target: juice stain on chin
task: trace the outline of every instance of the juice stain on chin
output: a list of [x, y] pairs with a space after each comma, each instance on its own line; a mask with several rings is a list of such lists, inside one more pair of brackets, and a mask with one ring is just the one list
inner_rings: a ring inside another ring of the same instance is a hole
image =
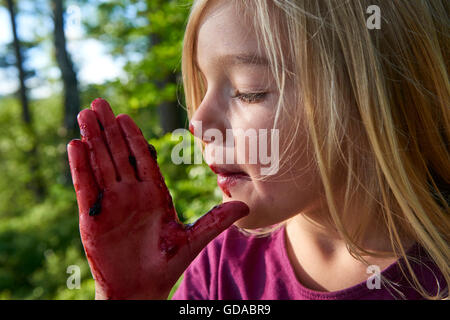
[[221, 190], [230, 198], [232, 198], [231, 192], [230, 192], [228, 187], [225, 185], [220, 185]]

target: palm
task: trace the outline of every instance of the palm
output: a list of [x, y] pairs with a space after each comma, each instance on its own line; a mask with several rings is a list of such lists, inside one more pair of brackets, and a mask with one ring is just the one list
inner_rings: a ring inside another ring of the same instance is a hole
[[241, 202], [229, 202], [203, 216], [196, 224], [188, 227], [179, 223], [170, 195], [158, 167], [155, 154], [149, 147], [139, 129], [126, 114], [115, 117], [106, 101], [97, 98], [92, 105], [92, 110], [87, 109], [81, 112], [78, 119], [84, 141], [74, 140], [68, 146], [69, 159], [79, 207], [81, 237], [89, 263], [97, 285], [108, 298], [123, 298], [138, 297], [145, 293], [147, 297], [164, 297], [185, 269], [205, 245], [233, 222], [248, 213], [248, 207]]

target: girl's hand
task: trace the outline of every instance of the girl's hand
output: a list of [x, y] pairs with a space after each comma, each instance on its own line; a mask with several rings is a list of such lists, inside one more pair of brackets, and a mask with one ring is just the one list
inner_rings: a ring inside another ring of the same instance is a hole
[[184, 225], [179, 222], [172, 200], [156, 161], [156, 153], [153, 147], [147, 143], [140, 130], [129, 116], [123, 114], [115, 117], [108, 103], [101, 99], [95, 99], [90, 108], [79, 112], [78, 119], [82, 140], [72, 140], [68, 145], [68, 154], [72, 177], [78, 201], [80, 232], [83, 245], [96, 285], [96, 298], [117, 299], [166, 299], [172, 287], [190, 263], [209, 242], [235, 221], [248, 214], [249, 209], [247, 205], [238, 201], [227, 202], [215, 207], [192, 225]]

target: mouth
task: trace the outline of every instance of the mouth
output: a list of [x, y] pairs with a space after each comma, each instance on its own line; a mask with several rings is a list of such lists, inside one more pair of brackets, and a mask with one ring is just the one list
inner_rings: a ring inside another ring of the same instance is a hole
[[238, 169], [226, 169], [222, 167], [219, 167], [215, 165], [208, 165], [214, 173], [217, 174], [217, 184], [226, 195], [230, 198], [232, 198], [231, 191], [234, 187], [251, 180], [249, 175], [242, 171], [238, 171]]

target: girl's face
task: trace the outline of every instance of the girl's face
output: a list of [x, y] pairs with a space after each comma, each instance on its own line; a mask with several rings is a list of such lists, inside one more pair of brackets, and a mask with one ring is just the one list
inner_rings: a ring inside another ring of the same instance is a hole
[[[216, 172], [242, 172], [249, 176], [229, 178], [219, 175], [218, 182], [223, 192], [223, 201], [241, 200], [250, 207], [250, 214], [235, 224], [243, 228], [254, 228], [265, 227], [282, 221], [306, 210], [312, 210], [318, 206], [319, 183], [317, 174], [308, 168], [311, 159], [307, 156], [305, 134], [302, 126], [295, 137], [289, 136], [288, 132], [294, 124], [285, 120], [279, 124], [279, 143], [270, 141], [277, 101], [279, 97], [275, 81], [271, 75], [264, 52], [258, 50], [257, 39], [250, 23], [246, 21], [229, 1], [221, 1], [208, 8], [198, 30], [196, 62], [202, 73], [207, 90], [202, 102], [195, 112], [191, 120], [197, 137], [205, 142], [204, 159]], [[275, 174], [267, 175], [264, 181], [259, 180], [264, 169], [270, 166], [276, 167], [278, 159], [271, 158], [269, 165], [259, 154], [260, 147], [247, 138], [245, 144], [237, 144], [243, 140], [243, 133], [252, 131], [257, 133], [258, 144], [267, 142], [267, 154], [278, 151], [280, 155], [285, 151], [285, 143], [294, 138], [293, 144], [289, 150], [287, 159]], [[206, 133], [209, 129], [218, 131], [224, 139], [209, 138]], [[232, 164], [224, 157], [220, 161], [219, 156], [227, 153], [233, 157]], [[255, 162], [250, 161], [250, 153], [256, 150], [257, 158]], [[288, 84], [286, 92], [289, 98], [293, 92], [292, 86]], [[229, 148], [230, 139], [234, 140], [235, 148]], [[268, 133], [267, 138], [262, 134], [265, 128]]]

